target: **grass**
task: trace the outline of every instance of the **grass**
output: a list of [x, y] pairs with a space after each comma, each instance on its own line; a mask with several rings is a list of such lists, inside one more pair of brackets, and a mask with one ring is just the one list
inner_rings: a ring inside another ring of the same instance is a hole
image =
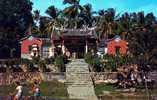
[[0, 86], [0, 94], [1, 96], [5, 96], [9, 95], [9, 94], [14, 92], [15, 89], [15, 85], [13, 84], [11, 85], [6, 85]]
[[[98, 97], [102, 99], [100, 100], [148, 100], [148, 99], [145, 89], [138, 89], [134, 92], [128, 92], [130, 91], [126, 92], [122, 91], [123, 92], [119, 91], [115, 91], [117, 90], [115, 86], [111, 84], [97, 84], [95, 88], [95, 92]], [[151, 98], [157, 96], [157, 88], [153, 88], [155, 89], [149, 89], [150, 99], [151, 100]], [[105, 91], [109, 92], [105, 94], [104, 91]]]
[[65, 99], [63, 98], [68, 98], [68, 95], [66, 86], [62, 83], [56, 82], [58, 81], [55, 81], [51, 82], [43, 82], [40, 84], [41, 92], [42, 96], [46, 96], [56, 98], [60, 98]]
[[97, 84], [95, 88], [95, 91], [96, 95], [100, 95], [103, 94], [103, 91], [110, 91], [110, 92], [115, 90], [114, 86], [111, 84]]
[[[61, 83], [57, 81], [53, 81], [49, 82], [41, 82], [40, 87], [41, 91], [41, 95], [44, 96], [53, 98], [62, 99], [68, 99], [67, 87], [63, 84], [65, 83]], [[6, 85], [0, 86], [0, 96], [7, 96], [11, 94], [15, 91], [16, 86], [13, 84], [11, 85]], [[30, 91], [32, 91], [32, 86], [34, 85], [30, 84], [26, 83], [28, 84], [24, 86], [24, 96], [31, 96], [34, 94]]]

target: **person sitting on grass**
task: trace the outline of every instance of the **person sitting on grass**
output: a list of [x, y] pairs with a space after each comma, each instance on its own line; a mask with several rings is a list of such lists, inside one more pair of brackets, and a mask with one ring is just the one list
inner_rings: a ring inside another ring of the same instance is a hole
[[40, 84], [36, 81], [34, 81], [33, 91], [34, 95], [34, 99], [37, 100], [38, 100], [38, 99], [41, 95], [39, 85]]
[[17, 81], [16, 84], [17, 85], [16, 89], [16, 93], [13, 100], [21, 100], [22, 99], [23, 87], [20, 83], [20, 82]]

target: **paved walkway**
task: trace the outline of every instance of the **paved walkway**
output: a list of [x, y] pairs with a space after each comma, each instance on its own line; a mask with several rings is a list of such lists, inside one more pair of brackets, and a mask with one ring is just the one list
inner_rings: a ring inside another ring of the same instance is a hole
[[68, 88], [67, 88], [69, 95], [70, 99], [74, 99], [89, 100], [98, 100], [96, 96], [94, 91], [94, 87], [90, 76], [89, 73], [88, 64], [82, 59], [75, 59], [74, 61], [73, 59], [71, 63], [67, 64], [66, 69], [66, 77]]

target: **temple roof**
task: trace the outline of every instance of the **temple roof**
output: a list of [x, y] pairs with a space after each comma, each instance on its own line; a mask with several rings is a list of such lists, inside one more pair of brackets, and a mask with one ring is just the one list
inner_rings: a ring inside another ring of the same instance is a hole
[[67, 36], [87, 36], [91, 38], [97, 38], [97, 35], [95, 31], [95, 28], [91, 28], [81, 29], [63, 29], [55, 28], [55, 32], [58, 33], [54, 36], [56, 37], [57, 36], [62, 36], [60, 35]]

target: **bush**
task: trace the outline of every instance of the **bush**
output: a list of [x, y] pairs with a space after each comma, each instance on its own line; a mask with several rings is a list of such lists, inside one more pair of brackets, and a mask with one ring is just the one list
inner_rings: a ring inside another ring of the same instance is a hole
[[46, 68], [47, 70], [46, 65], [46, 64], [44, 60], [40, 60], [38, 64], [39, 68], [42, 72], [46, 72]]
[[92, 53], [90, 52], [86, 54], [85, 57], [85, 61], [91, 66], [92, 70], [97, 71], [98, 71], [98, 72], [102, 70], [102, 65], [101, 67], [102, 64], [100, 60], [101, 59], [96, 56], [97, 55], [92, 55]]
[[54, 60], [56, 59], [53, 58], [46, 58], [45, 61], [46, 64], [54, 64]]
[[57, 66], [61, 72], [65, 72], [64, 57], [61, 55], [57, 56], [55, 59], [55, 63], [54, 61], [55, 66]]
[[87, 52], [89, 53], [85, 54], [85, 58], [84, 56], [86, 62], [91, 65], [92, 65], [92, 59], [93, 61], [92, 57], [92, 53], [91, 52]]
[[40, 60], [40, 57], [32, 57], [32, 60], [34, 64], [38, 64]]
[[104, 58], [104, 62], [105, 60], [104, 64], [106, 69], [111, 70], [113, 71], [117, 69], [117, 67], [121, 66], [127, 63], [127, 56], [123, 56], [119, 55], [115, 56], [111, 55], [105, 55]]
[[27, 66], [30, 62], [30, 60], [26, 59], [21, 59], [20, 63], [21, 61], [21, 64], [27, 64]]

